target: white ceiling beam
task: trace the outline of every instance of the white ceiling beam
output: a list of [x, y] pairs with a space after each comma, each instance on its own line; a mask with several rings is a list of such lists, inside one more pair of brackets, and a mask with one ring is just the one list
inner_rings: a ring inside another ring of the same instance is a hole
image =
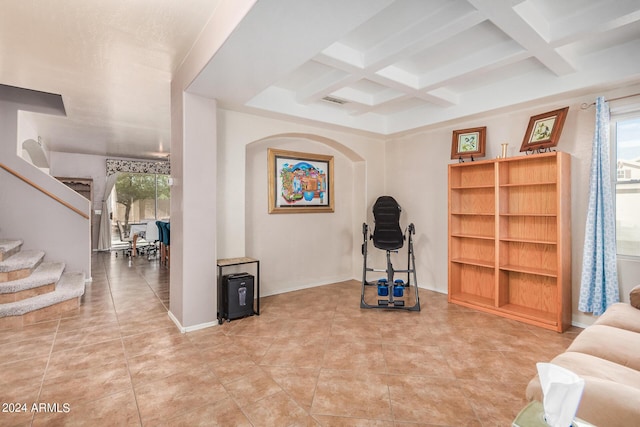
[[419, 77], [412, 73], [408, 72], [401, 68], [393, 65], [391, 65], [372, 74], [372, 80], [382, 84], [390, 86], [397, 90], [405, 92], [414, 91], [420, 88], [420, 84]]
[[528, 58], [532, 55], [526, 51], [522, 50], [520, 46], [512, 41], [508, 41], [497, 45], [494, 45], [477, 52], [472, 55], [460, 58], [456, 61], [439, 68], [431, 71], [427, 74], [421, 76], [419, 86], [422, 89], [432, 89], [445, 86], [468, 76], [472, 76], [500, 68]]
[[640, 20], [640, 12], [637, 0], [616, 0], [615, 2], [595, 4], [593, 7], [576, 10], [575, 14], [551, 23], [549, 41], [552, 46], [562, 46], [590, 35], [602, 33], [616, 29]]
[[297, 92], [296, 97], [297, 101], [302, 104], [308, 104], [316, 101], [339, 89], [356, 81], [357, 81], [358, 77], [340, 70], [335, 69], [312, 81], [311, 81]]
[[525, 49], [531, 52], [540, 62], [557, 76], [561, 76], [574, 73], [576, 70], [572, 64], [551, 46], [539, 32], [533, 27], [519, 14], [512, 8], [510, 0], [466, 0], [487, 17], [490, 21], [506, 34], [521, 45]]
[[333, 59], [360, 69], [364, 68], [364, 56], [362, 52], [337, 41], [322, 51], [322, 54]]
[[445, 88], [435, 88], [437, 89], [430, 90], [426, 92], [421, 92], [420, 98], [430, 103], [444, 108], [453, 106], [459, 104], [460, 100], [460, 95], [452, 91]]
[[351, 110], [349, 114], [353, 116], [363, 115], [369, 113], [374, 113], [381, 110], [384, 107], [395, 104], [412, 98], [414, 96], [407, 94], [402, 94], [395, 98], [375, 105], [366, 105], [360, 104], [356, 106]]
[[400, 59], [417, 53], [438, 44], [479, 24], [486, 19], [476, 11], [463, 11], [452, 5], [459, 5], [459, 3], [453, 3], [424, 18], [406, 29], [386, 39], [364, 54], [364, 64], [367, 69], [380, 69], [392, 64]]

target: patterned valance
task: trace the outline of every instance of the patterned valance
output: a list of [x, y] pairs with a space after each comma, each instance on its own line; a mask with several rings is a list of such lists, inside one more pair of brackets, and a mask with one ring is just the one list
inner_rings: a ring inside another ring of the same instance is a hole
[[170, 161], [140, 161], [130, 160], [108, 159], [106, 161], [107, 176], [120, 172], [139, 173], [157, 174], [170, 175]]

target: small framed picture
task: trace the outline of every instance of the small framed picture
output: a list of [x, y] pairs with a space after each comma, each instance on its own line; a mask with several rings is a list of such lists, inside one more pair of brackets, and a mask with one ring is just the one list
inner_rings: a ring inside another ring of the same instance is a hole
[[569, 107], [560, 109], [537, 115], [531, 117], [521, 147], [520, 151], [524, 152], [548, 149], [557, 145], [560, 137]]
[[471, 157], [472, 159], [475, 157], [481, 157], [485, 156], [486, 127], [473, 128], [453, 131], [451, 157], [451, 159], [461, 159]]

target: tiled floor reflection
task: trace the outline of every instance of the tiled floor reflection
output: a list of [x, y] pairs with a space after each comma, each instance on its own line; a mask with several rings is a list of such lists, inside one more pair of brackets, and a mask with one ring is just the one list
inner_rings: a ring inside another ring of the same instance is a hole
[[525, 385], [535, 373], [535, 361], [547, 361], [566, 348], [580, 330], [559, 334], [449, 304], [445, 295], [421, 290], [421, 312], [363, 310], [359, 308], [360, 287], [358, 282], [345, 282], [264, 298], [261, 304], [261, 315], [182, 335], [167, 316], [169, 270], [143, 258], [128, 261], [108, 254], [93, 255], [93, 282], [89, 284], [81, 307], [60, 319], [0, 332], [0, 402], [8, 404], [0, 414], [0, 426], [90, 425], [95, 426], [411, 426], [507, 426], [524, 404]]

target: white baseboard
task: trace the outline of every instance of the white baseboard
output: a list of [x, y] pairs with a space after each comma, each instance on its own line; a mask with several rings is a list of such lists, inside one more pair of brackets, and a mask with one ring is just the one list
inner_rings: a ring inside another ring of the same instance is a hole
[[168, 311], [168, 316], [174, 323], [178, 328], [181, 333], [191, 332], [219, 325], [218, 321], [208, 322], [196, 325], [186, 327], [182, 326], [179, 320], [175, 317], [171, 311]]
[[320, 282], [316, 282], [308, 283], [303, 285], [299, 285], [282, 288], [274, 292], [265, 292], [261, 290], [260, 298], [270, 296], [277, 295], [316, 287], [321, 286], [337, 283], [348, 281], [353, 279], [345, 278], [336, 278], [324, 280]]

